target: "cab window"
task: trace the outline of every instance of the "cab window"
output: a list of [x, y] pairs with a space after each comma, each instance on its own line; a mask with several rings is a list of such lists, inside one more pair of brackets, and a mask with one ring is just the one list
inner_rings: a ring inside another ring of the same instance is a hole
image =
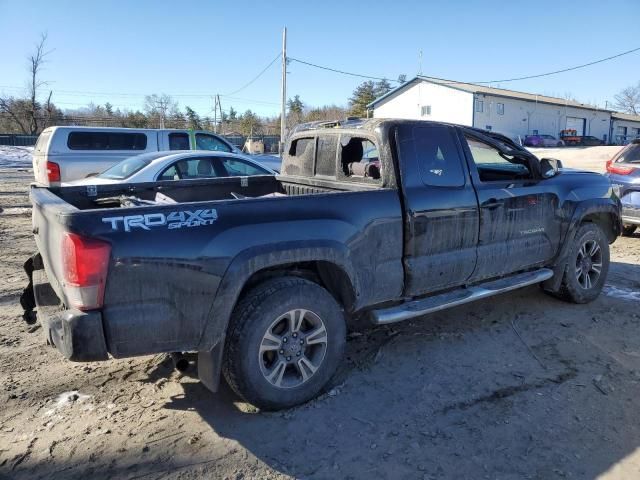
[[532, 177], [530, 170], [526, 165], [517, 162], [507, 156], [503, 155], [494, 147], [488, 144], [469, 137], [466, 137], [470, 151], [478, 172], [481, 182], [496, 181], [506, 181], [520, 179], [528, 179]]
[[231, 148], [219, 138], [213, 135], [201, 133], [196, 133], [196, 149], [201, 150], [231, 152]]

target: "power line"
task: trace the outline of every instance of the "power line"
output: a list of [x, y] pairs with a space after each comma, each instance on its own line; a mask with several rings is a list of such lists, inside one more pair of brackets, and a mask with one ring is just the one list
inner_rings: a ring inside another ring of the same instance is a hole
[[501, 83], [522, 80], [536, 78], [558, 74], [583, 68], [597, 64], [639, 51], [640, 51], [640, 47], [639, 47], [615, 55], [580, 65], [566, 68], [550, 72], [540, 74], [514, 78], [498, 80], [478, 82], [467, 82], [470, 83], [486, 84], [491, 83]]
[[400, 83], [398, 80], [391, 80], [387, 78], [373, 76], [349, 72], [320, 65], [298, 59], [292, 57], [288, 57], [288, 60], [294, 61], [299, 63], [317, 68], [351, 76], [370, 79], [383, 81], [384, 80]]
[[250, 81], [238, 89], [230, 93], [220, 96], [229, 96], [234, 95], [238, 93], [248, 87], [252, 84], [262, 76], [280, 57], [280, 53], [278, 53], [274, 59]]
[[[583, 68], [608, 61], [617, 58], [639, 51], [640, 47], [633, 49], [604, 58], [583, 64], [545, 73], [505, 79], [498, 80], [465, 82], [458, 81], [438, 82], [443, 84], [447, 83], [451, 84], [464, 83], [483, 84], [502, 83], [537, 78], [563, 73]], [[377, 80], [385, 80], [400, 83], [398, 80], [390, 80], [387, 78], [361, 74], [337, 69], [289, 57], [289, 60], [317, 68], [355, 77]]]

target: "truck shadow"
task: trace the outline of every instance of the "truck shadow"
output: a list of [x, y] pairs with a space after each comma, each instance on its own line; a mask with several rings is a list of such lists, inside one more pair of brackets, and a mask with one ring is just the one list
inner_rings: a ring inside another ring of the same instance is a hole
[[604, 295], [591, 305], [571, 305], [547, 296], [534, 287], [433, 315], [425, 319], [352, 334], [343, 367], [327, 394], [299, 407], [276, 413], [257, 413], [236, 397], [224, 383], [218, 395], [211, 395], [199, 382], [184, 382], [184, 396], [173, 397], [165, 408], [196, 411], [218, 436], [236, 441], [274, 471], [296, 477], [333, 478], [473, 478], [500, 473], [520, 478], [593, 478], [622, 461], [640, 445], [640, 430], [635, 422], [639, 389], [640, 359], [623, 353], [640, 342], [637, 303], [619, 296], [620, 291], [640, 291], [640, 265], [612, 263], [610, 281], [619, 291]]

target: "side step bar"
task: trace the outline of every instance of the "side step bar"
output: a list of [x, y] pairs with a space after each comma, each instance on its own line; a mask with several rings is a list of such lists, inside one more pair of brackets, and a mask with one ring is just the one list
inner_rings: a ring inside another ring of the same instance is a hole
[[412, 301], [396, 306], [372, 311], [373, 323], [379, 325], [393, 323], [414, 318], [502, 293], [545, 281], [553, 276], [553, 270], [545, 268], [513, 275], [503, 278], [463, 288], [458, 289], [422, 299]]

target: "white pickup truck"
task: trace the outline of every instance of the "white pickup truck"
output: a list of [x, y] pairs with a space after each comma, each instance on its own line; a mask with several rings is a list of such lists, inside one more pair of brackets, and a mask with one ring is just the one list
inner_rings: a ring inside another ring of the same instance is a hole
[[202, 131], [170, 129], [147, 129], [57, 126], [45, 129], [39, 137], [33, 152], [33, 166], [36, 182], [43, 185], [57, 186], [62, 182], [67, 182], [98, 174], [122, 160], [131, 156], [148, 152], [174, 150], [202, 150], [241, 153], [239, 149], [223, 138], [210, 132]]

